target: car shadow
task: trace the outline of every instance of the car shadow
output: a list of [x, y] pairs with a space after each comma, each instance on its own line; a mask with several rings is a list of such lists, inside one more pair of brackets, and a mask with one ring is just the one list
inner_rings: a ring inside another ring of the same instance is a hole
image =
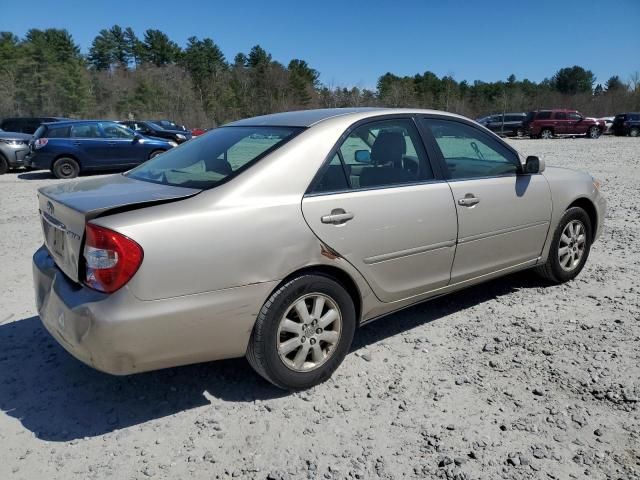
[[[99, 372], [79, 362], [62, 349], [43, 328], [37, 315], [17, 321], [0, 324], [0, 410], [17, 419], [39, 439], [60, 442], [100, 435], [209, 404], [208, 395], [230, 402], [251, 402], [282, 397], [289, 394], [263, 381], [242, 358], [174, 368], [122, 377], [113, 376]], [[357, 334], [350, 353], [384, 339], [521, 288], [541, 286], [527, 274], [516, 274], [425, 303], [414, 306], [363, 327]]]
[[47, 171], [37, 171], [33, 172], [26, 172], [18, 173], [17, 177], [22, 180], [36, 180], [53, 179], [55, 178], [51, 172]]

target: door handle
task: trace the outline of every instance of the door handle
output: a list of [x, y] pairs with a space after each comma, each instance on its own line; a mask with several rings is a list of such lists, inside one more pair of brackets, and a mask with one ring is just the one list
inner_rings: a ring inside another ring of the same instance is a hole
[[347, 212], [343, 209], [340, 208], [331, 210], [331, 214], [327, 215], [321, 217], [321, 222], [327, 224], [341, 225], [354, 218], [354, 214], [350, 212]]
[[458, 204], [462, 206], [468, 207], [472, 207], [480, 202], [480, 199], [469, 193], [470, 194], [466, 194], [464, 198], [462, 198], [458, 199]]

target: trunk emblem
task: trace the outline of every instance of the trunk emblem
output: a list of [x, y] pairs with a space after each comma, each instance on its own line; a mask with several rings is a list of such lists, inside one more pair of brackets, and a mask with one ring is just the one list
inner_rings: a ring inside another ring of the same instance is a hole
[[51, 215], [55, 214], [54, 213], [54, 207], [51, 201], [47, 201], [47, 206], [46, 204], [47, 212]]

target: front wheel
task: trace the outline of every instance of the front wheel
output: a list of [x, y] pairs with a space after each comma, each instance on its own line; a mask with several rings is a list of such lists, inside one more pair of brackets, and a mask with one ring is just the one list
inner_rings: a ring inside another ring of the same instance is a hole
[[7, 160], [1, 155], [0, 156], [0, 175], [2, 175], [8, 172], [9, 170], [9, 165]]
[[593, 127], [590, 127], [587, 134], [588, 138], [595, 139], [599, 138], [601, 132], [599, 128], [595, 126], [591, 126]]
[[520, 127], [521, 128], [517, 128], [516, 133], [515, 131], [516, 137], [520, 137], [520, 138], [524, 136], [525, 134], [524, 129]]
[[280, 388], [288, 390], [300, 390], [309, 388], [327, 380], [343, 361], [351, 345], [356, 325], [356, 317], [353, 301], [345, 289], [331, 277], [318, 274], [306, 274], [289, 281], [273, 293], [263, 306], [258, 316], [250, 339], [246, 356], [252, 367], [264, 378]]
[[151, 159], [165, 152], [163, 151], [165, 150], [155, 150], [151, 152], [149, 156], [149, 159]]
[[55, 161], [53, 165], [51, 170], [55, 177], [59, 179], [70, 179], [74, 178], [78, 176], [80, 172], [80, 168], [78, 162], [72, 158], [64, 157]]
[[592, 225], [589, 217], [583, 209], [578, 207], [572, 207], [565, 212], [560, 221], [552, 239], [547, 261], [544, 265], [536, 268], [538, 274], [552, 283], [563, 283], [576, 277], [584, 266], [590, 252], [592, 233]]
[[629, 132], [629, 136], [633, 137], [637, 137], [640, 136], [640, 129], [636, 127], [632, 127]]

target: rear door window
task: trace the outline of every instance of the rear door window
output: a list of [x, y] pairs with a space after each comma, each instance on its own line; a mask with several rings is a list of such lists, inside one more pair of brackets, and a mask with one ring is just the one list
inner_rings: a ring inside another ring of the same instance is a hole
[[554, 119], [559, 120], [567, 120], [567, 113], [565, 112], [556, 112], [554, 116]]
[[71, 126], [70, 135], [73, 138], [102, 138], [99, 126], [97, 123], [89, 123], [85, 124], [76, 124]]
[[70, 135], [70, 126], [64, 126], [56, 127], [51, 126], [47, 130], [46, 134], [48, 138], [68, 138]]

